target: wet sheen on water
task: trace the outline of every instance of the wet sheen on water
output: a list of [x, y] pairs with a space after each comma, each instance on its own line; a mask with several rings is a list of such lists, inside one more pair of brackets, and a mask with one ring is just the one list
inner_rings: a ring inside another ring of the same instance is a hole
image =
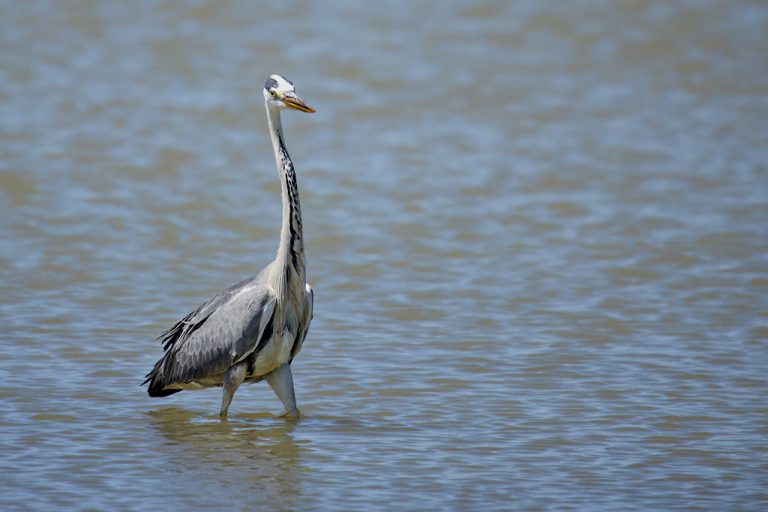
[[[547, 2], [417, 2], [302, 4], [235, 2], [158, 3], [154, 2], [4, 2], [0, 7], [0, 313], [1, 509], [464, 510], [765, 510], [768, 505], [768, 61], [768, 6], [758, 2], [586, 2], [558, 6]], [[264, 117], [261, 88], [270, 73], [283, 73], [318, 113], [311, 116], [284, 114], [285, 136], [299, 175], [310, 283], [315, 287], [315, 317], [302, 353], [292, 365], [301, 421], [279, 419], [281, 405], [264, 383], [241, 387], [224, 423], [217, 416], [220, 393], [215, 389], [152, 400], [138, 384], [162, 351], [154, 337], [204, 299], [255, 272], [275, 257], [280, 221], [279, 186]]]

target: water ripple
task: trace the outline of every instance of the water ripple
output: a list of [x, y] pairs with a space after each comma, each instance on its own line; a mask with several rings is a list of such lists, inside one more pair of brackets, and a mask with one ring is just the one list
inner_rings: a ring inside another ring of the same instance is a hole
[[[556, 7], [535, 2], [493, 2], [482, 5], [396, 1], [380, 7], [339, 1], [333, 8], [275, 3], [257, 8], [247, 2], [55, 4], [5, 3], [0, 8], [0, 229], [0, 314], [4, 327], [0, 349], [0, 403], [4, 470], [1, 509], [237, 508], [331, 510], [587, 509], [592, 510], [763, 510], [768, 499], [766, 340], [768, 336], [766, 129], [768, 69], [764, 58], [768, 9], [754, 1], [663, 4], [640, 0], [611, 7], [590, 1]], [[319, 113], [285, 118], [286, 132], [300, 177], [310, 281], [316, 289], [315, 320], [294, 372], [302, 420], [279, 418], [280, 404], [264, 383], [242, 387], [225, 422], [218, 420], [218, 392], [182, 393], [166, 400], [150, 401], [138, 382], [162, 352], [154, 337], [202, 300], [254, 272], [273, 258], [280, 220], [279, 189], [262, 116], [260, 85], [271, 71], [288, 74]]]

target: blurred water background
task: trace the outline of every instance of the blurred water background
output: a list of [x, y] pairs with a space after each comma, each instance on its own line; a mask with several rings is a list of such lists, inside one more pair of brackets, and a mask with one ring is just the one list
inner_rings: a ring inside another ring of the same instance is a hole
[[[0, 2], [0, 425], [2, 510], [595, 510], [768, 510], [768, 4], [760, 1], [372, 2], [142, 2]], [[213, 390], [150, 400], [138, 385], [162, 351], [154, 337], [204, 299], [259, 270], [275, 256], [280, 221], [279, 186], [266, 128], [261, 88], [272, 72], [288, 76], [318, 114], [284, 114], [286, 138], [299, 173], [310, 281], [316, 289], [315, 319], [294, 371], [302, 421], [280, 419], [281, 405], [264, 383], [241, 388], [224, 424], [217, 417], [220, 392]]]

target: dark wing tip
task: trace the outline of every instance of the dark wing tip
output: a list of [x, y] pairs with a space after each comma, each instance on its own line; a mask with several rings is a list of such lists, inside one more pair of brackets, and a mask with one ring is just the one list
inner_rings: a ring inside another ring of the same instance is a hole
[[161, 389], [157, 390], [150, 387], [148, 390], [148, 395], [151, 397], [165, 397], [173, 394], [182, 391], [181, 389]]
[[149, 373], [141, 385], [147, 384], [149, 381], [149, 386], [147, 392], [150, 397], [164, 397], [182, 391], [181, 389], [165, 389], [164, 386], [154, 371]]

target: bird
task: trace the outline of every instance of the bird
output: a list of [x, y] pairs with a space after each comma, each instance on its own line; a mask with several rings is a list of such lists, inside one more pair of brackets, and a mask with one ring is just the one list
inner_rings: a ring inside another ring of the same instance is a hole
[[306, 281], [305, 256], [302, 220], [296, 172], [286, 147], [281, 122], [281, 111], [286, 110], [314, 113], [314, 109], [297, 95], [293, 83], [281, 75], [273, 74], [266, 81], [263, 92], [269, 131], [281, 186], [282, 216], [279, 244], [275, 259], [254, 276], [232, 286], [203, 303], [158, 336], [165, 352], [147, 375], [142, 385], [147, 384], [149, 397], [163, 397], [182, 391], [222, 386], [220, 417], [226, 418], [235, 392], [242, 383], [266, 380], [285, 408], [284, 416], [300, 417], [296, 403], [291, 364], [302, 348], [313, 316], [314, 290]]

